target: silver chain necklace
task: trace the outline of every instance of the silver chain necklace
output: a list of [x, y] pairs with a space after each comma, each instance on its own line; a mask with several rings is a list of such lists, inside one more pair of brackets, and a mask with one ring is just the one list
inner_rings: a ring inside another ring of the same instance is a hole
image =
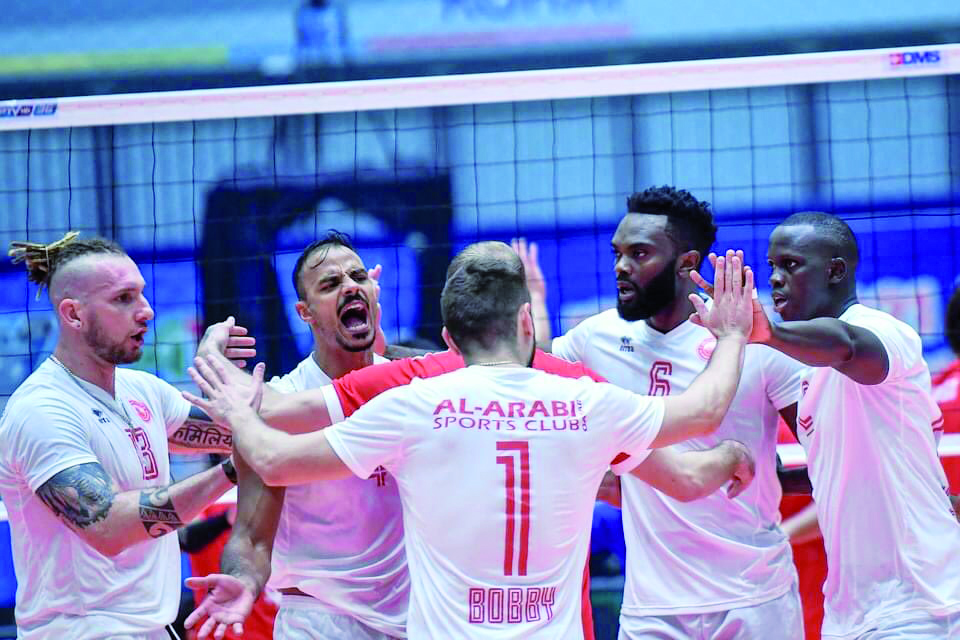
[[105, 401], [86, 387], [85, 381], [81, 381], [73, 372], [54, 356], [51, 354], [50, 359], [62, 369], [63, 369], [79, 388], [96, 401], [121, 419], [131, 430], [136, 428], [131, 419], [124, 406], [115, 399], [112, 404]]
[[491, 362], [476, 362], [471, 364], [477, 366], [490, 366], [511, 365], [515, 365], [519, 366], [521, 363], [514, 361], [495, 361]]

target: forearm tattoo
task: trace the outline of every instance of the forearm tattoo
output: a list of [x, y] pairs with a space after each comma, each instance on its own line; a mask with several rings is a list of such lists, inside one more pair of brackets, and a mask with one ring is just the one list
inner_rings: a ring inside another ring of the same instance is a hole
[[37, 489], [37, 495], [56, 515], [69, 524], [79, 529], [83, 529], [106, 518], [116, 496], [111, 479], [99, 463], [94, 462], [76, 465], [58, 473]]
[[149, 536], [156, 538], [160, 537], [177, 529], [184, 525], [173, 504], [167, 488], [155, 488], [141, 491], [139, 513], [143, 525]]
[[232, 433], [208, 421], [206, 422], [189, 419], [170, 437], [170, 441], [183, 447], [201, 449], [216, 449], [226, 451], [230, 451], [232, 447]]
[[196, 407], [192, 407], [185, 423], [169, 438], [170, 442], [186, 448], [206, 450], [216, 450], [228, 452], [232, 449], [232, 433], [227, 429], [213, 423], [205, 413]]

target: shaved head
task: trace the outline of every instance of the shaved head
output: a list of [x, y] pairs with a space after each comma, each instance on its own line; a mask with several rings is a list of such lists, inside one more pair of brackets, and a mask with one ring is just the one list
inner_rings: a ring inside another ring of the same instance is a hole
[[819, 250], [825, 252], [827, 258], [844, 258], [851, 270], [855, 268], [859, 261], [859, 252], [856, 237], [847, 223], [835, 215], [819, 212], [802, 212], [791, 215], [779, 225], [780, 227], [797, 226], [811, 226], [816, 234], [814, 243]]
[[97, 290], [109, 286], [111, 277], [116, 269], [117, 262], [121, 262], [126, 265], [132, 262], [129, 257], [122, 255], [87, 254], [74, 259], [57, 269], [50, 279], [49, 285], [49, 294], [52, 302], [55, 307], [64, 299], [71, 298], [83, 301], [88, 299]]

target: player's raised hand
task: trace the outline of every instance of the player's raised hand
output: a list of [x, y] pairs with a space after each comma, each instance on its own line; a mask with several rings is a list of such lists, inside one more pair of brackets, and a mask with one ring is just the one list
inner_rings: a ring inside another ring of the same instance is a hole
[[214, 422], [227, 426], [232, 426], [229, 419], [229, 414], [239, 408], [247, 406], [258, 412], [263, 394], [263, 378], [265, 365], [259, 362], [254, 370], [252, 377], [241, 377], [231, 376], [229, 362], [220, 353], [209, 353], [205, 356], [194, 359], [195, 366], [188, 369], [189, 374], [200, 390], [206, 397], [202, 398], [185, 391], [181, 393], [184, 398], [205, 412]]
[[736, 459], [736, 464], [734, 468], [730, 482], [727, 487], [727, 497], [734, 498], [742, 493], [751, 483], [755, 476], [755, 462], [748, 448], [740, 442], [735, 440], [725, 440], [723, 442], [730, 450]]
[[540, 296], [543, 301], [547, 296], [546, 283], [538, 259], [538, 245], [534, 242], [528, 243], [524, 237], [511, 239], [511, 246], [520, 259], [524, 267], [527, 286], [532, 296]]
[[193, 590], [207, 590], [207, 594], [199, 605], [187, 618], [184, 625], [188, 630], [202, 621], [197, 637], [202, 639], [208, 637], [212, 631], [215, 639], [223, 638], [229, 627], [235, 634], [242, 635], [244, 619], [251, 613], [256, 596], [242, 581], [229, 575], [212, 574], [205, 577], [191, 577], [186, 580], [186, 585]]
[[[696, 310], [690, 317], [691, 321], [705, 327], [718, 338], [733, 336], [741, 336], [745, 339], [750, 336], [753, 326], [753, 314], [754, 276], [751, 268], [743, 265], [742, 252], [736, 253], [729, 249], [725, 256], [717, 257], [715, 263], [714, 285], [706, 291], [712, 295], [714, 304], [709, 308], [697, 294], [691, 294], [690, 299]], [[705, 282], [698, 272], [692, 271], [691, 277], [696, 283]]]
[[197, 354], [202, 355], [214, 351], [222, 354], [234, 363], [237, 367], [242, 368], [246, 366], [246, 360], [256, 357], [255, 338], [248, 335], [248, 331], [245, 327], [237, 325], [234, 316], [229, 316], [226, 320], [211, 325], [206, 331], [198, 346]]
[[[753, 327], [748, 342], [753, 343], [764, 343], [768, 341], [771, 335], [772, 330], [769, 318], [757, 296], [753, 296], [752, 300], [753, 308]], [[692, 271], [690, 275], [692, 280], [709, 296], [713, 297], [713, 287], [704, 279], [700, 273], [696, 271]], [[715, 270], [716, 268], [717, 255], [711, 252], [707, 257]], [[737, 250], [735, 254], [743, 260], [743, 250]]]

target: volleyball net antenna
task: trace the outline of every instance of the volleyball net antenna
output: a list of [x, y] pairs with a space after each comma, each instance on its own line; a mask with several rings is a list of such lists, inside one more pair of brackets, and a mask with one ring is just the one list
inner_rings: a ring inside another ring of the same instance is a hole
[[[861, 243], [860, 283], [863, 302], [889, 310], [918, 329], [934, 371], [952, 357], [942, 335], [946, 302], [955, 284], [960, 229], [957, 205], [960, 154], [960, 45], [470, 75], [0, 102], [0, 240], [53, 241], [70, 229], [116, 238], [142, 267], [156, 316], [141, 366], [181, 385], [201, 327], [231, 314], [253, 331], [270, 374], [291, 369], [310, 348], [310, 334], [292, 311], [295, 295], [290, 275], [301, 248], [330, 227], [352, 235], [367, 266], [382, 263], [383, 325], [389, 341], [426, 346], [439, 343], [439, 295], [447, 262], [461, 246], [477, 240], [523, 236], [539, 244], [554, 334], [616, 302], [609, 241], [629, 194], [653, 185], [672, 184], [712, 203], [720, 229], [717, 248], [742, 247], [764, 283], [766, 240], [775, 223], [791, 212], [814, 209], [836, 212], [849, 220]], [[4, 263], [0, 274], [0, 404], [55, 345], [56, 325], [46, 299], [37, 300], [21, 268]]]

